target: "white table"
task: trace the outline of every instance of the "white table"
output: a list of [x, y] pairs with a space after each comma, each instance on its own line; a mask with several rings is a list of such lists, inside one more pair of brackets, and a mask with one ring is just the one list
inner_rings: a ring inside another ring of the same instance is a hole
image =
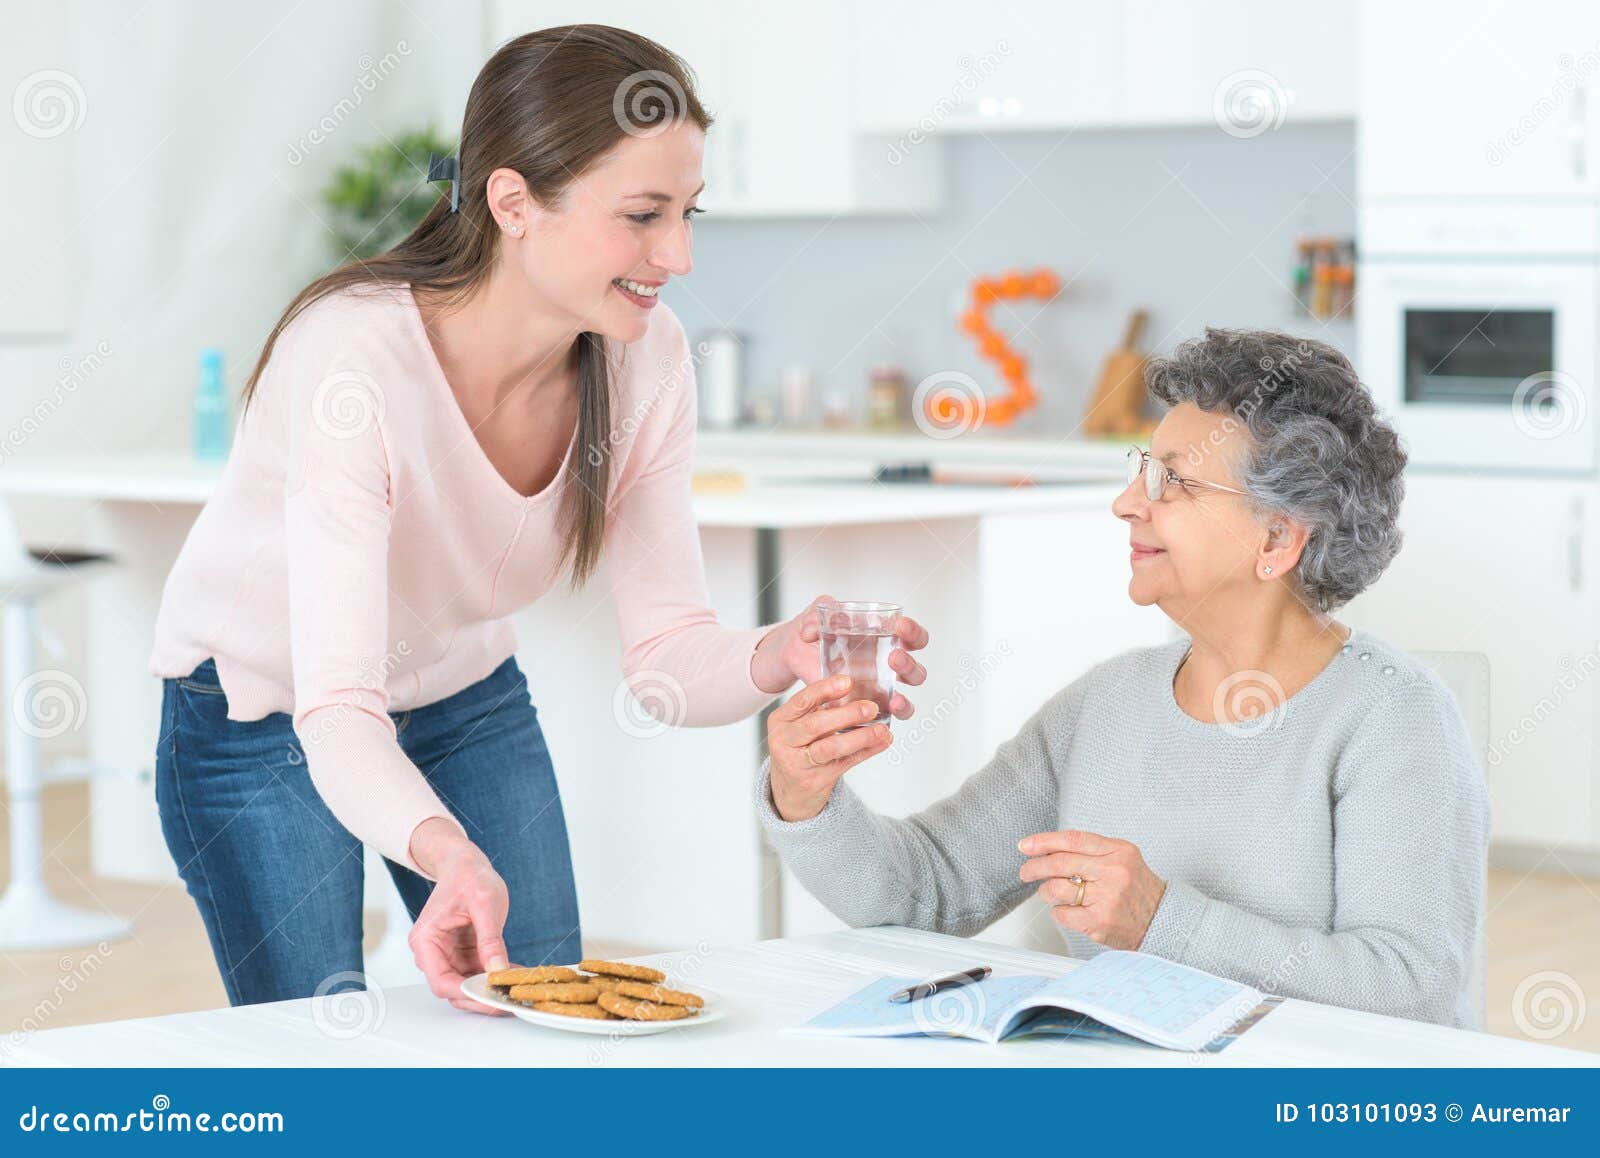
[[1199, 1054], [1082, 1040], [1021, 1039], [996, 1046], [947, 1038], [855, 1039], [801, 1037], [780, 1032], [885, 973], [923, 977], [982, 962], [1002, 973], [1058, 973], [1080, 964], [1068, 958], [908, 929], [885, 927], [641, 957], [686, 987], [704, 986], [727, 997], [731, 1010], [722, 1022], [636, 1038], [584, 1035], [456, 1011], [420, 986], [42, 1031], [0, 1053], [0, 1060], [26, 1065], [137, 1067], [188, 1066], [639, 1066], [1118, 1066], [1245, 1067], [1318, 1066], [1597, 1066], [1599, 1055], [1299, 1001], [1286, 1001], [1219, 1054]]

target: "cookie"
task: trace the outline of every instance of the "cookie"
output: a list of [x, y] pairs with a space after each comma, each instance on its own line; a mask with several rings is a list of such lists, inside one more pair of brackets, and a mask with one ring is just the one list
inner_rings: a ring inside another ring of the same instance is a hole
[[506, 969], [489, 972], [487, 976], [487, 982], [491, 987], [504, 988], [514, 985], [527, 984], [568, 982], [575, 982], [580, 980], [578, 973], [569, 967], [555, 966], [525, 967], [511, 966]]
[[657, 1004], [688, 1007], [698, 1009], [704, 1005], [704, 999], [698, 995], [690, 992], [665, 988], [637, 981], [622, 981], [615, 984], [614, 991], [622, 996], [635, 998]]
[[592, 985], [604, 992], [616, 992], [619, 986], [626, 984], [644, 984], [639, 982], [628, 982], [620, 978], [597, 975], [589, 975], [582, 978], [585, 983]]
[[692, 1015], [694, 1011], [683, 1006], [658, 1004], [638, 1000], [612, 992], [602, 992], [597, 1001], [601, 1008], [625, 1019], [645, 1021], [667, 1021], [681, 1019]]
[[550, 1001], [552, 1002], [530, 1002], [530, 1008], [544, 1013], [595, 1020], [609, 1020], [618, 1019], [615, 1015], [592, 1003], [581, 1004]]
[[624, 979], [658, 983], [666, 980], [666, 973], [644, 966], [608, 961], [587, 959], [579, 962], [577, 968], [588, 973], [600, 974]]
[[601, 991], [596, 987], [582, 982], [512, 985], [508, 994], [510, 999], [529, 1003], [540, 1002], [555, 1002], [577, 1004], [594, 1003]]

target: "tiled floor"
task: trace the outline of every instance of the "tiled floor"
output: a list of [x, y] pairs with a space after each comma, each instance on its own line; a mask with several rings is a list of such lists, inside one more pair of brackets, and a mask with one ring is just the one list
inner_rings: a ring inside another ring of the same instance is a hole
[[[49, 791], [47, 847], [56, 849], [48, 874], [62, 898], [137, 918], [135, 938], [113, 944], [98, 961], [81, 951], [0, 954], [0, 1037], [20, 1031], [223, 1006], [226, 1002], [197, 913], [180, 884], [164, 888], [92, 878], [88, 872], [88, 836], [82, 818], [86, 793], [80, 784]], [[1533, 1038], [1566, 1047], [1600, 1051], [1600, 1007], [1588, 1009], [1590, 995], [1600, 1001], [1600, 881], [1574, 876], [1552, 855], [1533, 873], [1494, 871], [1490, 882], [1489, 1030], [1494, 1033]], [[588, 953], [648, 951], [637, 947], [587, 945]], [[382, 928], [377, 920], [368, 935], [369, 948]], [[0, 865], [4, 864], [5, 835], [0, 830]]]

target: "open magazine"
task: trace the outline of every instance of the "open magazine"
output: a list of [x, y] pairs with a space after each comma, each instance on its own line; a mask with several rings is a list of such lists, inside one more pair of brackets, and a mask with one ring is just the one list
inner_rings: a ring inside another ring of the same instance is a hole
[[1216, 1049], [1241, 1022], [1253, 1023], [1270, 1004], [1257, 989], [1149, 954], [1115, 950], [1103, 952], [1062, 976], [995, 976], [906, 1003], [890, 1002], [890, 995], [919, 982], [921, 978], [883, 977], [789, 1032], [836, 1036], [947, 1035], [995, 1043], [1011, 1037], [1034, 1034], [1108, 1036], [1096, 1031], [1103, 1026], [1160, 1047], [1183, 1050]]

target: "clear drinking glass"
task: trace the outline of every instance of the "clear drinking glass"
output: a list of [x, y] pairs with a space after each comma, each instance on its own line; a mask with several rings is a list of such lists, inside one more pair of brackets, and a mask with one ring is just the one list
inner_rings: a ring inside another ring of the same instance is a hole
[[888, 661], [891, 652], [897, 646], [896, 627], [903, 609], [898, 605], [880, 602], [836, 602], [817, 605], [820, 635], [819, 646], [823, 676], [848, 675], [853, 683], [842, 702], [863, 698], [873, 700], [878, 706], [877, 716], [852, 728], [890, 720], [890, 700], [895, 690], [896, 676]]

